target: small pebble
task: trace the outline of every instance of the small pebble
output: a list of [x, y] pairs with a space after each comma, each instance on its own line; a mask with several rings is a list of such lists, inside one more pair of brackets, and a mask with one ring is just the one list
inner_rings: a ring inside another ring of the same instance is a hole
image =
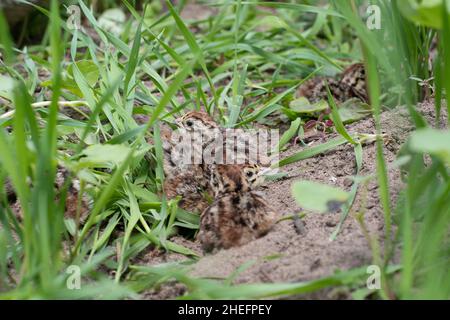
[[328, 227], [335, 227], [336, 226], [336, 222], [332, 221], [328, 221], [324, 224]]
[[353, 180], [351, 178], [347, 177], [346, 177], [343, 182], [344, 186], [349, 187], [351, 187], [353, 184]]

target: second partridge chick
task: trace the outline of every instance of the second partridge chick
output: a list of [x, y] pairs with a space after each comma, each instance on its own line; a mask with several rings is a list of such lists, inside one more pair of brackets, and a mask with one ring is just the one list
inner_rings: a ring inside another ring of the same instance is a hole
[[204, 146], [210, 142], [215, 136], [217, 130], [219, 130], [219, 126], [211, 117], [208, 113], [201, 111], [191, 111], [180, 117], [175, 120], [178, 127], [182, 128], [189, 133], [193, 133], [195, 132], [201, 134], [202, 138], [202, 145]]
[[266, 202], [262, 194], [251, 190], [252, 187], [258, 184], [260, 180], [258, 172], [255, 172], [259, 167], [248, 165], [226, 165], [222, 166], [218, 166], [214, 173], [212, 178], [215, 191], [216, 199], [201, 215], [200, 220], [200, 230], [198, 234], [198, 238], [201, 243], [203, 249], [206, 253], [237, 246], [241, 246], [266, 234], [273, 226], [277, 220], [277, 215]]
[[368, 97], [366, 83], [364, 63], [355, 63], [346, 68], [340, 75], [338, 79], [327, 77], [317, 77], [307, 81], [298, 88], [299, 96], [306, 97], [312, 104], [321, 100], [328, 101], [327, 88], [326, 90], [327, 84], [334, 99], [341, 103], [353, 98], [358, 98], [364, 102], [368, 102]]
[[163, 191], [167, 198], [170, 199], [180, 196], [181, 200], [179, 201], [178, 206], [190, 212], [199, 214], [208, 207], [209, 204], [208, 199], [212, 193], [209, 185], [208, 180], [205, 176], [204, 170], [199, 167], [195, 167], [193, 166], [190, 171], [181, 172], [177, 175], [172, 176], [164, 181]]
[[[175, 119], [175, 123], [179, 130], [174, 131], [166, 124], [160, 125], [160, 132], [163, 150], [163, 167], [166, 177], [172, 177], [177, 175], [182, 171], [201, 170], [200, 164], [202, 163], [202, 153], [203, 149], [213, 138], [215, 131], [218, 127], [217, 123], [205, 112], [195, 111], [191, 111], [180, 117]], [[202, 139], [197, 141], [194, 139]]]
[[[175, 122], [180, 130], [184, 130], [184, 134], [173, 131], [166, 127], [162, 127], [161, 132], [161, 137], [163, 141], [164, 161], [163, 167], [166, 178], [163, 188], [164, 193], [169, 200], [177, 196], [181, 197], [179, 204], [181, 208], [194, 213], [201, 213], [209, 205], [208, 198], [211, 193], [209, 181], [210, 179], [208, 167], [202, 163], [202, 150], [205, 144], [209, 142], [211, 132], [218, 126], [210, 116], [206, 112], [192, 111], [176, 119]], [[185, 147], [190, 150], [191, 159], [186, 159], [187, 155], [183, 153]], [[200, 163], [194, 163], [192, 156], [196, 152]], [[200, 137], [204, 139], [200, 141], [192, 141], [186, 138], [190, 137], [193, 139]]]
[[[79, 219], [79, 223], [84, 224], [92, 208], [93, 200], [91, 196], [86, 192], [80, 195], [81, 190], [79, 178], [74, 177], [69, 185], [65, 197], [64, 218], [76, 220]], [[62, 194], [61, 191], [70, 173], [68, 169], [62, 166], [58, 166], [54, 185], [55, 189], [55, 201], [59, 202]], [[22, 205], [18, 199], [17, 199], [15, 194], [11, 194], [11, 198], [16, 198], [15, 201], [11, 204], [11, 208], [14, 214], [19, 221], [22, 221], [24, 217], [23, 214]], [[11, 190], [11, 193], [15, 192], [7, 181], [7, 189]]]
[[210, 166], [210, 188], [216, 197], [226, 193], [233, 192], [248, 191], [253, 190], [263, 184], [265, 171], [258, 164], [235, 164], [231, 165], [214, 165]]

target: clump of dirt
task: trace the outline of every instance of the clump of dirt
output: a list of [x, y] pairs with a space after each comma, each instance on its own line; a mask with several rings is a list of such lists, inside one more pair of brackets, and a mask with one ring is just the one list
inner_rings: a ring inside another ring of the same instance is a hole
[[[340, 218], [340, 213], [326, 214], [307, 213], [303, 220], [304, 226], [300, 234], [296, 231], [293, 220], [286, 220], [277, 224], [269, 234], [244, 246], [221, 251], [216, 254], [202, 257], [192, 268], [191, 275], [197, 277], [225, 278], [243, 264], [251, 260], [255, 263], [236, 278], [235, 283], [282, 282], [294, 282], [314, 279], [332, 274], [337, 270], [344, 270], [370, 264], [372, 256], [368, 243], [356, 219], [350, 214], [345, 221], [340, 232], [334, 241], [330, 241], [330, 235], [335, 230]], [[291, 184], [298, 179], [317, 181], [349, 190], [352, 183], [351, 177], [355, 174], [356, 164], [352, 146], [347, 144], [315, 157], [286, 166], [281, 169], [289, 174], [282, 180], [267, 184], [264, 189], [268, 201], [276, 210], [284, 215], [290, 215], [301, 211], [291, 195]], [[387, 165], [392, 164], [401, 145], [414, 128], [406, 108], [400, 108], [383, 112], [381, 119], [383, 131], [387, 136], [384, 152]], [[371, 234], [377, 234], [382, 240], [384, 232], [383, 213], [379, 198], [376, 181], [372, 181], [368, 184], [366, 193], [359, 191], [351, 212], [365, 211], [364, 221]], [[370, 175], [376, 172], [376, 150], [375, 143], [363, 146], [363, 166], [360, 175]], [[393, 207], [402, 185], [399, 169], [391, 168], [388, 172], [392, 203]], [[347, 131], [361, 133], [375, 133], [374, 119], [366, 119], [347, 126]], [[434, 102], [421, 103], [418, 107], [429, 123], [434, 124]], [[300, 151], [303, 147], [296, 145], [281, 155], [281, 159]], [[153, 292], [145, 297], [150, 298], [168, 298], [166, 290], [162, 290], [160, 294]], [[172, 261], [183, 258], [165, 253], [163, 261]], [[160, 258], [145, 260], [148, 265], [162, 262]], [[197, 244], [191, 242], [188, 246], [193, 249], [198, 248]], [[183, 245], [187, 245], [188, 240], [181, 240], [175, 237], [174, 241], [183, 241]], [[320, 298], [331, 298], [327, 293]], [[274, 255], [279, 258], [273, 259], [266, 258]], [[446, 123], [444, 113], [441, 123]], [[334, 135], [324, 138], [328, 140]], [[323, 142], [317, 140], [315, 144]], [[171, 292], [180, 292], [178, 289]]]

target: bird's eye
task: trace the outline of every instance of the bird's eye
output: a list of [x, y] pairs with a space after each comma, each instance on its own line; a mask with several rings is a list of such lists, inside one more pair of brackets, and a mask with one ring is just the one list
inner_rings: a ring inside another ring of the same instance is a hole
[[252, 177], [253, 176], [253, 172], [251, 171], [249, 171], [246, 173], [247, 177]]
[[192, 127], [193, 126], [193, 122], [189, 120], [187, 122], [186, 120], [186, 124], [188, 127]]

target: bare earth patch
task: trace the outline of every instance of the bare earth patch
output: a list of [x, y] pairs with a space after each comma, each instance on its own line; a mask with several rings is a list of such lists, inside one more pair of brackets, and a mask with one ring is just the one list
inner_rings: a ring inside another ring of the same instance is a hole
[[[344, 270], [370, 264], [371, 260], [371, 251], [358, 223], [351, 214], [360, 210], [365, 211], [365, 223], [370, 232], [382, 237], [384, 232], [383, 215], [379, 199], [376, 181], [371, 181], [368, 186], [366, 193], [359, 191], [352, 209], [335, 241], [328, 240], [340, 220], [340, 213], [326, 214], [307, 213], [306, 217], [302, 219], [304, 223], [303, 233], [298, 234], [291, 219], [278, 223], [272, 231], [264, 237], [240, 247], [220, 251], [216, 254], [202, 257], [193, 267], [191, 276], [202, 277], [225, 278], [243, 264], [251, 260], [255, 263], [237, 277], [235, 283], [280, 282], [294, 282], [314, 279], [332, 274], [337, 270]], [[327, 153], [281, 168], [289, 175], [282, 180], [270, 183], [263, 188], [269, 203], [278, 211], [285, 215], [293, 214], [301, 211], [291, 195], [291, 186], [293, 182], [300, 179], [317, 181], [349, 190], [352, 182], [350, 178], [355, 174], [356, 164], [352, 146], [346, 144]], [[382, 113], [383, 130], [388, 137], [385, 147], [385, 158], [388, 166], [394, 161], [399, 148], [413, 128], [405, 107]], [[376, 171], [376, 152], [375, 143], [363, 146], [363, 166], [360, 175], [370, 175]], [[402, 186], [399, 169], [390, 169], [388, 173], [392, 204], [395, 204], [396, 197]], [[366, 119], [346, 127], [350, 132], [367, 133], [375, 133], [374, 119]], [[168, 261], [183, 260], [182, 255], [164, 254], [154, 257], [149, 254], [141, 260], [139, 264], [156, 264]], [[183, 292], [171, 285], [158, 292], [147, 292], [144, 298], [157, 299], [173, 297]], [[432, 102], [425, 102], [418, 107], [429, 122], [434, 124], [434, 106]], [[174, 241], [184, 245], [200, 253], [198, 244], [175, 236]], [[280, 158], [299, 152], [303, 147], [296, 145], [289, 148]], [[319, 296], [323, 298], [334, 298], [327, 294]], [[444, 110], [441, 123], [446, 123]], [[276, 255], [275, 260], [266, 258]], [[327, 140], [334, 136], [326, 136]]]

